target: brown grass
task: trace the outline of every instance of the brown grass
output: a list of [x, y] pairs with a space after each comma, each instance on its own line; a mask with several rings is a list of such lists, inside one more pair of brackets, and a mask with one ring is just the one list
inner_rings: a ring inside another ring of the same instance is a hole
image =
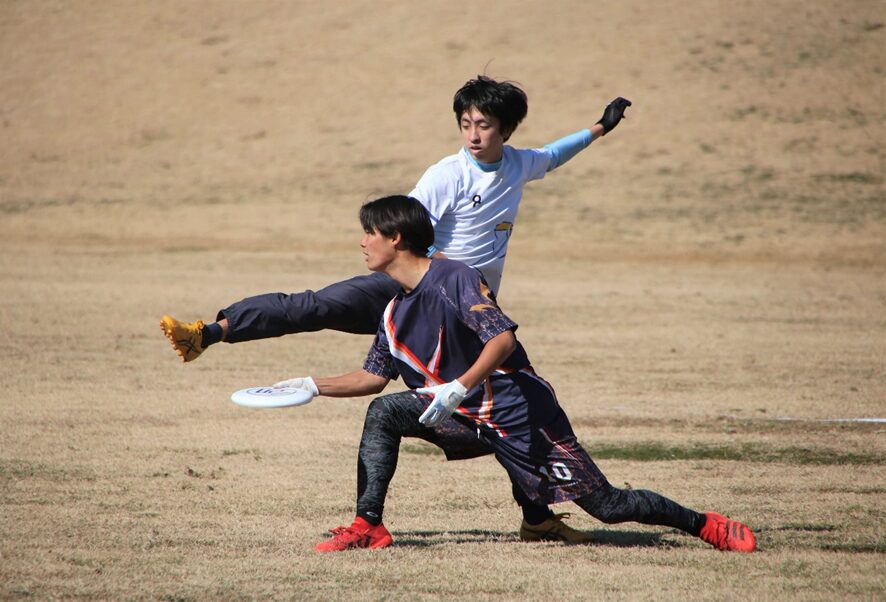
[[[0, 11], [0, 347], [0, 599], [272, 599], [784, 599], [882, 599], [886, 525], [883, 425], [819, 422], [829, 418], [886, 417], [886, 198], [884, 194], [883, 11], [879, 2], [695, 2], [681, 4], [636, 2], [343, 3], [4, 2]], [[366, 400], [321, 400], [294, 411], [247, 411], [226, 401], [232, 390], [300, 374], [332, 375], [359, 366], [370, 339], [325, 332], [213, 349], [192, 365], [178, 364], [156, 324], [163, 313], [204, 320], [235, 299], [258, 292], [312, 288], [362, 271], [355, 214], [360, 202], [382, 193], [408, 191], [425, 167], [459, 147], [448, 102], [455, 88], [488, 65], [490, 75], [519, 80], [530, 94], [530, 114], [513, 143], [534, 146], [593, 123], [614, 94], [634, 100], [627, 123], [549, 178], [528, 186], [500, 299], [541, 374], [554, 383], [580, 437], [614, 484], [655, 489], [700, 510], [716, 509], [748, 522], [758, 532], [761, 554], [718, 554], [690, 536], [640, 525], [603, 526], [571, 506], [571, 523], [596, 533], [596, 546], [522, 545], [515, 535], [520, 520], [502, 471], [492, 459], [450, 464], [422, 443], [406, 442], [385, 517], [398, 545], [381, 552], [319, 556], [311, 550], [326, 530], [352, 517], [355, 455]]]

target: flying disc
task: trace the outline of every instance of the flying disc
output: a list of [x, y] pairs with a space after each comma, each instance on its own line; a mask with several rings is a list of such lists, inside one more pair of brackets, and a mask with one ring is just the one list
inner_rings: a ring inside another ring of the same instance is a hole
[[282, 388], [266, 387], [254, 387], [238, 390], [231, 395], [231, 400], [241, 406], [253, 408], [277, 408], [303, 405], [310, 402], [314, 396], [309, 390], [287, 387]]

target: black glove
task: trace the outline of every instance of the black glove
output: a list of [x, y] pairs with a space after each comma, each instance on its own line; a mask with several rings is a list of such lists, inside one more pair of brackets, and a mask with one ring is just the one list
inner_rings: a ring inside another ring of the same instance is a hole
[[626, 108], [632, 105], [631, 101], [621, 97], [618, 97], [606, 106], [603, 116], [597, 123], [602, 125], [604, 130], [603, 136], [616, 127], [619, 122], [624, 116], [624, 112]]

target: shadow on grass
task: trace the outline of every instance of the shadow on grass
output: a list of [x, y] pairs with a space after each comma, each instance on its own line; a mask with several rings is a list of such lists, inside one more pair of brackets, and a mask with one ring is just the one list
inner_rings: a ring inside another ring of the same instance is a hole
[[755, 532], [780, 531], [818, 532], [830, 532], [837, 531], [838, 527], [834, 525], [822, 524], [790, 524], [779, 526], [756, 528]]
[[[474, 543], [525, 543], [529, 545], [557, 543], [555, 542], [521, 542], [517, 533], [474, 529], [472, 530], [440, 531], [398, 531], [394, 533], [395, 546], [430, 547], [453, 543], [459, 544]], [[681, 547], [677, 542], [662, 539], [668, 532], [659, 533], [639, 531], [593, 530], [591, 534], [594, 540], [588, 546], [637, 547], [651, 547], [674, 548]]]
[[[844, 540], [839, 527], [831, 524], [794, 523], [754, 529], [756, 533], [771, 533], [781, 535], [782, 539], [787, 539], [787, 543], [782, 542], [780, 547], [798, 549], [817, 549], [826, 551], [841, 552], [857, 554], [881, 554], [886, 553], [886, 540], [860, 541]], [[839, 539], [823, 540], [822, 536], [816, 537], [815, 534], [833, 535]]]

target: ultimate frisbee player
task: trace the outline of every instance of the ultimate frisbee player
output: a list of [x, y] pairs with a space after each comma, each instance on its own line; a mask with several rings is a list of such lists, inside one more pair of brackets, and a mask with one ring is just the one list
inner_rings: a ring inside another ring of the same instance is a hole
[[369, 270], [389, 275], [402, 289], [388, 304], [362, 369], [339, 377], [289, 379], [290, 386], [302, 386], [316, 395], [347, 397], [381, 392], [390, 380], [399, 376], [413, 390], [377, 397], [368, 406], [358, 457], [356, 517], [350, 526], [332, 529], [333, 537], [315, 546], [321, 553], [356, 548], [381, 548], [392, 544], [392, 536], [382, 523], [386, 493], [396, 468], [401, 438], [417, 437], [440, 447], [450, 461], [494, 454], [518, 487], [535, 503], [546, 505], [570, 500], [603, 523], [637, 522], [678, 528], [722, 550], [754, 552], [755, 538], [748, 526], [715, 513], [699, 513], [651, 491], [614, 488], [579, 444], [550, 384], [535, 373], [525, 351], [514, 335], [517, 325], [502, 312], [478, 271], [457, 261], [426, 257], [425, 251], [435, 237], [431, 220], [418, 200], [395, 195], [367, 203], [360, 209], [360, 220], [365, 232], [361, 244]]
[[[610, 102], [597, 124], [538, 149], [517, 149], [505, 144], [528, 113], [527, 95], [516, 85], [480, 76], [465, 83], [454, 95], [453, 109], [464, 143], [462, 150], [430, 167], [410, 193], [426, 207], [434, 223], [434, 241], [426, 253], [455, 259], [480, 270], [493, 293], [499, 289], [508, 245], [526, 182], [541, 178], [617, 126], [631, 102], [620, 97]], [[294, 294], [272, 293], [246, 298], [218, 312], [215, 323], [184, 323], [164, 315], [160, 326], [184, 362], [195, 360], [209, 345], [222, 341], [233, 343], [327, 329], [359, 334], [374, 334], [387, 303], [400, 291], [400, 284], [381, 271], [348, 279], [319, 290]], [[525, 499], [519, 487], [513, 486], [515, 497], [523, 512], [522, 539], [557, 539], [573, 543], [587, 542], [588, 536], [568, 527], [558, 515]]]

